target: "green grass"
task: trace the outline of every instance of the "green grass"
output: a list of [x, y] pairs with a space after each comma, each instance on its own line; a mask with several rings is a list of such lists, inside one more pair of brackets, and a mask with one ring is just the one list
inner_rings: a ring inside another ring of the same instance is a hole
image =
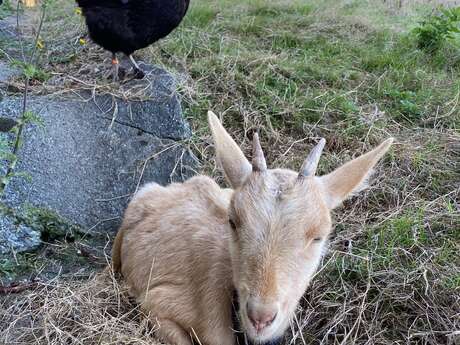
[[[457, 51], [451, 51], [448, 46], [434, 58], [417, 49], [415, 41], [408, 32], [392, 32], [391, 26], [374, 28], [369, 22], [360, 22], [354, 15], [354, 6], [336, 9], [333, 18], [324, 15], [332, 5], [306, 4], [299, 1], [266, 3], [259, 1], [255, 3], [240, 1], [238, 6], [233, 6], [224, 1], [192, 4], [191, 10], [179, 31], [161, 44], [161, 49], [184, 63], [192, 77], [202, 77], [206, 92], [198, 92], [201, 98], [205, 94], [206, 104], [223, 111], [233, 106], [235, 102], [273, 122], [276, 128], [298, 130], [304, 121], [315, 122], [339, 121], [358, 116], [360, 107], [374, 102], [388, 114], [389, 120], [417, 125], [432, 117], [436, 111], [447, 111], [446, 104], [454, 99], [459, 90], [458, 82], [452, 73], [459, 69], [460, 57]], [[443, 118], [443, 124], [450, 128], [458, 126], [458, 118]], [[206, 109], [194, 109], [190, 116], [201, 118]], [[154, 61], [158, 61], [158, 52], [154, 50]], [[170, 61], [162, 60], [165, 65], [172, 67]]]

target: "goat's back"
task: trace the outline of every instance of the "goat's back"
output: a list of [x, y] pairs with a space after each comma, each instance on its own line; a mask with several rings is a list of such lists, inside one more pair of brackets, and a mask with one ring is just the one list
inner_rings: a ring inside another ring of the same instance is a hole
[[[229, 322], [231, 308], [227, 305], [231, 299], [224, 291], [232, 292], [232, 274], [228, 242], [230, 238], [227, 211], [232, 191], [221, 189], [212, 179], [202, 176], [197, 176], [182, 184], [174, 184], [164, 187], [153, 183], [145, 186], [136, 194], [126, 210], [125, 216], [113, 247], [113, 264], [115, 269], [120, 271], [130, 287], [132, 293], [143, 306], [158, 317], [176, 320], [185, 328], [192, 328], [198, 332], [200, 328], [209, 329], [209, 322]], [[154, 291], [159, 301], [151, 301], [149, 293]], [[229, 312], [222, 316], [222, 307]], [[209, 319], [204, 316], [209, 315]]]

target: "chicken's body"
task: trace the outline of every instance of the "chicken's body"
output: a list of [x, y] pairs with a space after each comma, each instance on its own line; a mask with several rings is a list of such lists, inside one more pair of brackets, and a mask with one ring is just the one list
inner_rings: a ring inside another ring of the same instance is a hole
[[189, 0], [76, 0], [78, 4], [82, 9], [82, 12], [85, 17], [90, 37], [96, 43], [113, 54], [119, 53], [123, 53], [129, 56], [137, 50], [148, 46], [171, 33], [181, 22], [187, 11], [189, 4]]

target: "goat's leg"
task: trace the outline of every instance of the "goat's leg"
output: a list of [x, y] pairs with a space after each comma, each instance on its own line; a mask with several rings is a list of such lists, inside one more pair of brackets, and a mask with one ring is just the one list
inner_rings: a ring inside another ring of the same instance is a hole
[[[210, 329], [208, 333], [203, 334], [202, 338], [200, 340], [200, 344], [208, 344], [212, 345], [216, 344], [223, 345], [233, 345], [237, 344], [234, 331], [231, 329], [231, 325], [228, 325], [228, 328], [224, 329], [225, 328]], [[238, 345], [243, 345], [246, 344], [242, 342]]]
[[[179, 316], [190, 313], [190, 302], [187, 297], [184, 298], [184, 289], [181, 285], [176, 286], [166, 283], [149, 290], [146, 294], [141, 304], [143, 310], [148, 313], [153, 324], [159, 326], [155, 333], [161, 340], [168, 344], [175, 345], [192, 345], [192, 339], [188, 331], [183, 327], [186, 327]], [[171, 310], [171, 303], [175, 306]]]
[[177, 345], [193, 345], [191, 337], [185, 330], [176, 323], [170, 320], [166, 319], [160, 319], [155, 320], [159, 327], [160, 328], [156, 331], [156, 335], [164, 342], [168, 344]]

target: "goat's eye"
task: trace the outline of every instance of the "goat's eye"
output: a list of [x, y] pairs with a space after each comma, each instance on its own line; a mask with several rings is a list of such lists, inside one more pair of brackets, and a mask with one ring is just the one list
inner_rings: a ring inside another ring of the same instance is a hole
[[236, 226], [233, 220], [229, 219], [229, 223], [233, 231], [236, 231]]
[[320, 237], [316, 237], [318, 238], [314, 238], [313, 241], [315, 242], [319, 242], [323, 239]]

